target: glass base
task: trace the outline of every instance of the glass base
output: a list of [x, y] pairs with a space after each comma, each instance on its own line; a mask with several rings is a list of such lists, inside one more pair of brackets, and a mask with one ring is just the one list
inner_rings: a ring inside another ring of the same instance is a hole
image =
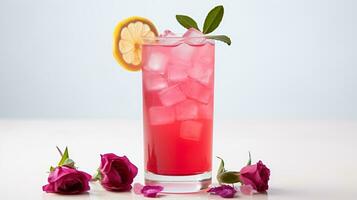
[[160, 185], [164, 187], [163, 193], [188, 193], [199, 192], [200, 190], [208, 188], [208, 187], [211, 183], [211, 172], [206, 172], [201, 174], [184, 176], [176, 176], [160, 175], [149, 172], [145, 172], [145, 184], [148, 185]]

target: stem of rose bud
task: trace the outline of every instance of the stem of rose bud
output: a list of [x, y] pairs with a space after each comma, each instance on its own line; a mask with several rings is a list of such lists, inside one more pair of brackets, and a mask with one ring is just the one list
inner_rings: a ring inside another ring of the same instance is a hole
[[63, 154], [59, 147], [57, 145], [56, 147], [62, 158]]
[[251, 165], [251, 155], [250, 151], [248, 151], [249, 155], [249, 159], [247, 165]]

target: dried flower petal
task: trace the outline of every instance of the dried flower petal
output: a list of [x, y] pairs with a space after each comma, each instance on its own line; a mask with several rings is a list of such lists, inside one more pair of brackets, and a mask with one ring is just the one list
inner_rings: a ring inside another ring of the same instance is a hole
[[222, 185], [220, 186], [211, 188], [206, 192], [210, 192], [208, 193], [218, 195], [224, 198], [233, 198], [236, 192], [237, 192], [235, 188], [231, 186], [227, 185]]
[[157, 194], [163, 190], [163, 187], [161, 186], [152, 186], [146, 185], [148, 186], [144, 186], [141, 191], [142, 194], [146, 197], [157, 197]]
[[252, 195], [253, 193], [253, 187], [250, 185], [241, 185], [240, 188], [240, 192], [241, 190], [242, 194], [247, 195]]
[[133, 187], [134, 192], [135, 194], [139, 194], [139, 195], [143, 193], [141, 192], [144, 186], [143, 185], [139, 183], [135, 183]]

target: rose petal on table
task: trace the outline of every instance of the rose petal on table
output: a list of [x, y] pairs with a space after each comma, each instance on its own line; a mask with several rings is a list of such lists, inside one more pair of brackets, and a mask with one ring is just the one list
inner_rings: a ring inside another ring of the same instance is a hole
[[162, 191], [163, 189], [163, 187], [161, 186], [154, 186], [146, 185], [148, 186], [144, 186], [141, 191], [142, 194], [146, 197], [156, 197], [158, 193]]
[[144, 186], [143, 185], [139, 183], [135, 183], [133, 187], [134, 192], [135, 194], [139, 194], [139, 195], [143, 193], [141, 192]]
[[245, 195], [252, 195], [253, 193], [253, 187], [250, 185], [241, 185], [240, 188], [241, 193]]
[[237, 192], [235, 188], [231, 186], [227, 185], [220, 185], [222, 186], [214, 187], [210, 188], [207, 192], [209, 192], [211, 194], [218, 195], [224, 198], [233, 198], [236, 192]]

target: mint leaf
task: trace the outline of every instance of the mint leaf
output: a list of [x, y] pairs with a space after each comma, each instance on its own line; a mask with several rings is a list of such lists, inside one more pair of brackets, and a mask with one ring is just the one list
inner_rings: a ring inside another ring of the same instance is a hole
[[231, 41], [229, 37], [225, 35], [206, 35], [205, 37], [209, 39], [217, 40], [220, 41], [224, 42], [229, 45], [231, 45]]
[[251, 154], [249, 150], [248, 154], [249, 152], [249, 159], [247, 165], [251, 165]]
[[203, 33], [206, 34], [213, 32], [219, 25], [222, 20], [224, 12], [224, 9], [222, 5], [219, 5], [212, 9], [207, 15], [205, 19], [203, 29]]
[[240, 175], [239, 172], [233, 171], [227, 171], [222, 173], [218, 175], [217, 174], [217, 179], [219, 183], [223, 183], [230, 184], [240, 182], [240, 177], [239, 179]]
[[69, 157], [68, 149], [66, 146], [64, 153], [63, 152], [62, 157], [58, 164], [58, 166], [62, 166], [64, 163]]
[[198, 27], [197, 22], [196, 24], [195, 20], [188, 16], [184, 15], [176, 15], [176, 18], [179, 23], [184, 27], [187, 29], [192, 28], [196, 28], [194, 29], [201, 30]]

